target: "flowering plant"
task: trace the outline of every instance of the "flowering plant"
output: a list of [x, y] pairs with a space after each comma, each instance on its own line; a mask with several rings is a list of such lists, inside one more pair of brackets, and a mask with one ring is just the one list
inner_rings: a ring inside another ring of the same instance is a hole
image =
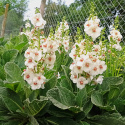
[[[124, 48], [119, 44], [122, 39], [122, 36], [118, 30], [118, 19], [116, 18], [114, 26], [110, 33], [107, 41], [104, 33], [105, 29], [99, 26], [100, 21], [94, 13], [93, 9], [91, 9], [91, 14], [84, 25], [85, 36], [83, 37], [79, 28], [78, 27], [74, 45], [70, 46], [69, 26], [65, 19], [57, 26], [55, 32], [51, 30], [48, 37], [44, 37], [43, 29], [46, 22], [41, 16], [40, 13], [36, 13], [33, 17], [31, 21], [34, 26], [32, 30], [28, 29], [28, 32], [19, 37], [22, 41], [14, 50], [9, 49], [5, 52], [2, 52], [0, 62], [0, 79], [0, 124], [18, 124], [23, 125], [27, 124], [38, 125], [65, 125], [63, 124], [72, 125], [108, 125], [106, 124], [115, 125], [124, 125], [125, 121], [124, 113], [125, 107], [125, 97], [124, 66]], [[24, 63], [25, 67], [21, 65], [20, 60], [25, 57]], [[10, 43], [0, 46], [3, 47], [9, 45]], [[26, 28], [29, 28], [30, 24], [26, 24]], [[22, 42], [27, 39], [26, 43]], [[23, 55], [23, 50], [25, 51]]]

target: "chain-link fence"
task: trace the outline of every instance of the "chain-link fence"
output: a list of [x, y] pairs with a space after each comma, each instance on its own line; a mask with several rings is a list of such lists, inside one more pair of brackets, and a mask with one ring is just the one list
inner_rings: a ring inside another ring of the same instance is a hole
[[[46, 28], [45, 29], [45, 33], [49, 33], [49, 27], [56, 27], [58, 21], [60, 22], [65, 15], [66, 19], [67, 20], [70, 27], [70, 34], [72, 37], [75, 36], [77, 28], [78, 27], [80, 28], [83, 34], [84, 34], [84, 24], [86, 20], [89, 16], [89, 15], [91, 4], [92, 1], [94, 3], [96, 8], [95, 12], [96, 12], [101, 21], [101, 26], [106, 27], [106, 33], [108, 36], [110, 25], [114, 23], [114, 20], [116, 16], [119, 16], [119, 28], [122, 35], [125, 36], [125, 1], [123, 0], [74, 0], [74, 2], [70, 4], [70, 6], [65, 5], [60, 3], [56, 4], [56, 3], [52, 1], [49, 1], [46, 6], [45, 13], [44, 17], [47, 22]], [[125, 41], [125, 38], [124, 39]]]
[[[77, 27], [80, 27], [81, 30], [84, 35], [84, 24], [89, 15], [91, 4], [92, 1], [95, 4], [96, 10], [95, 10], [97, 14], [101, 21], [101, 26], [106, 27], [106, 34], [110, 33], [109, 32], [109, 26], [114, 23], [114, 20], [117, 15], [119, 16], [119, 27], [120, 31], [123, 36], [124, 40], [125, 40], [125, 1], [123, 0], [76, 0], [68, 6], [65, 4], [61, 2], [61, 0], [57, 3], [55, 3], [55, 0], [48, 0], [48, 2], [46, 4], [44, 17], [43, 17], [46, 21], [47, 23], [44, 30], [46, 35], [49, 34], [50, 29], [51, 27], [55, 28], [57, 26], [57, 22], [61, 22], [63, 17], [65, 16], [70, 28], [70, 34], [72, 37], [72, 39], [75, 35], [77, 30]], [[9, 24], [9, 21], [6, 28], [6, 33], [5, 31], [6, 36], [10, 36], [10, 34], [15, 35], [19, 33], [20, 31], [20, 26], [15, 29], [10, 30], [12, 29], [9, 26], [13, 27], [13, 24]], [[8, 15], [8, 22], [12, 17], [12, 13], [14, 16], [14, 13], [12, 12], [8, 12], [11, 13], [9, 17]], [[16, 22], [14, 23], [19, 23], [20, 25], [20, 22]], [[1, 19], [0, 17], [0, 21], [1, 23]], [[16, 18], [16, 17], [17, 16], [13, 17]], [[1, 24], [0, 27], [1, 29]]]

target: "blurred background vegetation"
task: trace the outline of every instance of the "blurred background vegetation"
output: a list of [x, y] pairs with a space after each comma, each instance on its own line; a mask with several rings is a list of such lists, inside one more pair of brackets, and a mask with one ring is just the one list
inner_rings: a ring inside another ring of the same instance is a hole
[[7, 35], [4, 37], [8, 37], [11, 35], [9, 34], [14, 35], [18, 35], [20, 31], [21, 26], [24, 24], [23, 17], [24, 19], [24, 13], [26, 12], [28, 4], [28, 1], [26, 0], [4, 0], [0, 1], [0, 32], [2, 28], [2, 23], [4, 16], [5, 7], [7, 3], [9, 4], [9, 8], [7, 20], [6, 25], [5, 35]]

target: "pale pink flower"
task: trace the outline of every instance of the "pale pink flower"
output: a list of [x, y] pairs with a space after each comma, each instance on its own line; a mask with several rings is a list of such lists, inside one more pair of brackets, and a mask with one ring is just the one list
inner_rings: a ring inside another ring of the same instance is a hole
[[88, 81], [85, 79], [87, 78], [81, 77], [80, 76], [77, 82], [77, 86], [79, 89], [83, 89], [84, 88], [87, 83], [88, 85]]

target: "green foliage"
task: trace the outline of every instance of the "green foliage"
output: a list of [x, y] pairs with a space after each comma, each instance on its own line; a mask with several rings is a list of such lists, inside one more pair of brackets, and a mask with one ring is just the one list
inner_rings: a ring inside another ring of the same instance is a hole
[[0, 97], [3, 101], [5, 104], [5, 105], [10, 112], [16, 112], [16, 110], [18, 110], [22, 111], [23, 109], [22, 108], [23, 106], [21, 101], [18, 95], [14, 92], [6, 88], [2, 87], [0, 87]]
[[[24, 63], [24, 52], [27, 47], [28, 40], [26, 36], [22, 35], [23, 36], [17, 36], [13, 38], [8, 41], [4, 41], [4, 39], [0, 37], [0, 124], [6, 124], [11, 125], [15, 124], [24, 125], [82, 125], [125, 125], [125, 84], [124, 77], [104, 77], [103, 83], [93, 86], [87, 85], [81, 90], [77, 89], [74, 83], [70, 79], [70, 72], [69, 66], [72, 62], [72, 59], [66, 53], [62, 53], [56, 52], [56, 62], [54, 66], [54, 70], [45, 71], [45, 77], [47, 78], [47, 82], [45, 84], [45, 89], [31, 90], [27, 83], [23, 80], [22, 71], [25, 68]], [[73, 14], [72, 9], [74, 10], [76, 15], [78, 15], [78, 12], [83, 11], [83, 9], [88, 8], [85, 6], [79, 7], [81, 3], [85, 5], [87, 3], [88, 7], [90, 7], [89, 1], [85, 0], [77, 0], [68, 7], [64, 5], [59, 5], [60, 9], [56, 16], [55, 14], [56, 10], [51, 10], [54, 17], [56, 17], [59, 21], [58, 13], [62, 18], [65, 14], [69, 22], [72, 21], [79, 21], [79, 18], [85, 19], [82, 16], [77, 19], [73, 18], [74, 15], [67, 17], [66, 13], [61, 13], [62, 7], [66, 9], [69, 14]], [[79, 28], [76, 36], [78, 44], [82, 38], [82, 30]], [[103, 29], [101, 39], [105, 39], [104, 33]], [[57, 79], [57, 75], [58, 71], [62, 77]], [[85, 35], [87, 42], [91, 39]], [[58, 5], [52, 4], [53, 9]], [[96, 5], [99, 1], [95, 0]], [[48, 7], [46, 12], [49, 12]], [[49, 21], [48, 24], [53, 22]], [[104, 3], [104, 1], [98, 5]], [[100, 8], [98, 6], [97, 10]], [[86, 14], [89, 12], [87, 10]], [[115, 22], [117, 23], [117, 18]], [[105, 42], [102, 43], [105, 44]]]
[[45, 106], [47, 104], [47, 100], [49, 100], [45, 97], [40, 97], [40, 100], [36, 99], [35, 99], [31, 102], [30, 103], [29, 99], [26, 99], [24, 102], [24, 112], [25, 112], [30, 116], [34, 116], [40, 112]]
[[4, 10], [5, 10], [3, 6], [3, 4], [0, 0], [0, 16], [4, 14]]
[[28, 3], [27, 2], [29, 1], [25, 0], [4, 0], [0, 1], [0, 15], [1, 15], [3, 16], [0, 16], [0, 31], [2, 28], [2, 23], [4, 16], [4, 15], [1, 14], [4, 14], [6, 4], [9, 4], [9, 9], [7, 18], [6, 27], [6, 35], [10, 35], [12, 33], [14, 36], [19, 34], [20, 30], [20, 26], [21, 28], [24, 23], [23, 19], [24, 17], [24, 12], [26, 12]]
[[7, 83], [20, 82], [22, 87], [26, 84], [25, 83], [24, 80], [22, 76], [22, 72], [18, 66], [14, 63], [10, 62], [6, 63], [4, 68], [6, 73], [6, 81]]
[[48, 98], [52, 101], [53, 104], [59, 108], [64, 109], [69, 109], [73, 106], [75, 106], [75, 97], [73, 93], [67, 89], [62, 87], [57, 87], [59, 88], [55, 88], [48, 91], [47, 94]]

